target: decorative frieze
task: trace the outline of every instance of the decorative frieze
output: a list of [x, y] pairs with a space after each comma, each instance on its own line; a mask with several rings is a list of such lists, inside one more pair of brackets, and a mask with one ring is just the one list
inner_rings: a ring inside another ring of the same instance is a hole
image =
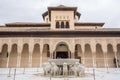
[[49, 44], [50, 43], [50, 39], [43, 39], [43, 44]]
[[106, 43], [109, 44], [111, 44], [115, 42], [111, 39], [106, 39]]
[[90, 44], [91, 43], [91, 39], [84, 39], [84, 43], [86, 44]]
[[18, 43], [18, 39], [11, 39], [11, 43], [16, 43], [17, 44]]
[[73, 40], [75, 41], [75, 44], [80, 44], [82, 42], [80, 41], [82, 40], [78, 39]]
[[40, 43], [41, 39], [34, 39], [34, 43]]
[[2, 39], [2, 43], [5, 44], [5, 43], [9, 43], [9, 39]]
[[120, 39], [116, 39], [115, 42], [118, 44], [120, 44]]
[[102, 39], [95, 39], [95, 43], [97, 44], [100, 43], [98, 44], [102, 43]]
[[23, 44], [28, 43], [29, 43], [29, 40], [31, 39], [25, 38], [22, 39], [23, 43]]

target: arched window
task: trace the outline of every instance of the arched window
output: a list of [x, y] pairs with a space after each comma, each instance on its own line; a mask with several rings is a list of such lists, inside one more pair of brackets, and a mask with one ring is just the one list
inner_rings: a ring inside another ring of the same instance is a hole
[[66, 22], [66, 28], [69, 28], [69, 22]]
[[64, 22], [61, 22], [61, 28], [64, 28]]
[[59, 22], [56, 22], [56, 28], [59, 28]]

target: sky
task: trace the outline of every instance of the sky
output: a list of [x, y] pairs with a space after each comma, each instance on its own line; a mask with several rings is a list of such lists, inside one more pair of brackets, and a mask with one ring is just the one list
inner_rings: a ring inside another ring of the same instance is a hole
[[81, 17], [79, 21], [80, 22], [103, 22], [105, 23], [104, 28], [120, 28], [120, 0], [0, 0], [0, 25], [3, 25], [7, 23], [18, 22], [44, 22], [42, 18], [42, 14], [46, 11], [48, 6], [57, 6], [62, 5], [69, 6], [78, 7], [77, 11], [81, 13]]

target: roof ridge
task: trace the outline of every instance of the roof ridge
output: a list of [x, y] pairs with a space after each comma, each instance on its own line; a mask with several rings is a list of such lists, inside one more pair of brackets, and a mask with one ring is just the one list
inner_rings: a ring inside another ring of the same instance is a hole
[[60, 4], [62, 5], [56, 6], [59, 7], [65, 7], [67, 6]]

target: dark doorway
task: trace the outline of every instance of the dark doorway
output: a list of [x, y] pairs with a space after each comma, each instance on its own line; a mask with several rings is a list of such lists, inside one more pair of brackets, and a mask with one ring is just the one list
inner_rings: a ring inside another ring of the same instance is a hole
[[56, 52], [56, 58], [68, 58], [68, 52]]

